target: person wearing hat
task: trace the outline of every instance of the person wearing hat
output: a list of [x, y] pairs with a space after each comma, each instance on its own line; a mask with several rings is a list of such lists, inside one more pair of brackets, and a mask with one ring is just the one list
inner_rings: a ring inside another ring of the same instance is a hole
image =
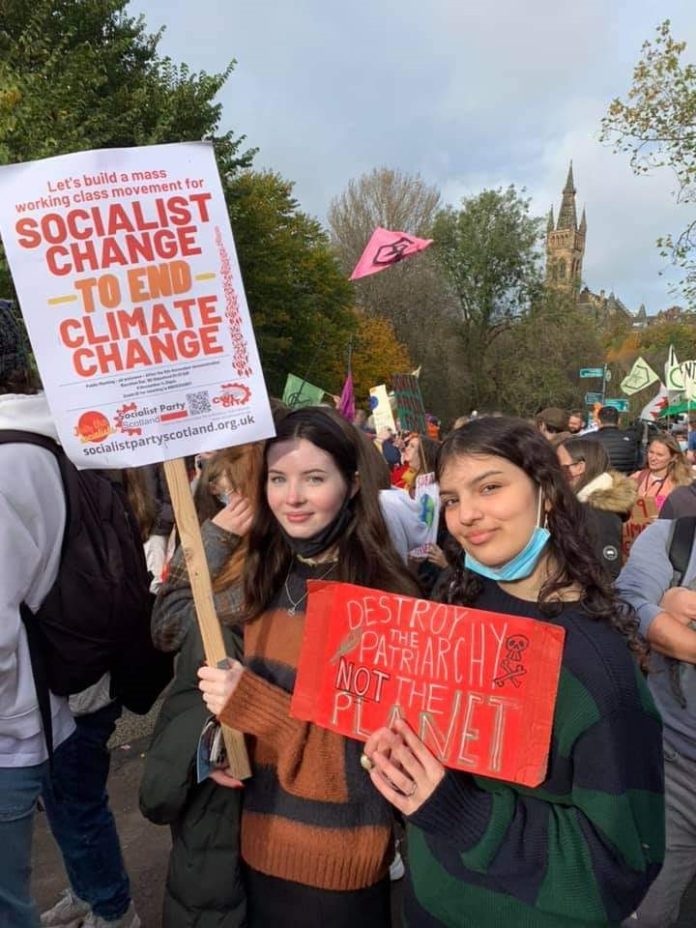
[[549, 407], [544, 409], [537, 415], [536, 420], [538, 430], [549, 440], [560, 434], [568, 432], [568, 428], [569, 416], [568, 412], [556, 407]]
[[[48, 766], [47, 754], [25, 630], [19, 613], [22, 602], [35, 612], [55, 581], [58, 572], [66, 511], [61, 478], [54, 455], [46, 449], [23, 443], [0, 444], [0, 908], [5, 926], [34, 928], [38, 921], [29, 886], [33, 819]], [[0, 428], [37, 432], [58, 440], [45, 397], [38, 392], [39, 385], [31, 368], [28, 341], [19, 314], [11, 301], [1, 300], [0, 305]], [[66, 698], [51, 696], [54, 747], [60, 746], [76, 728]]]

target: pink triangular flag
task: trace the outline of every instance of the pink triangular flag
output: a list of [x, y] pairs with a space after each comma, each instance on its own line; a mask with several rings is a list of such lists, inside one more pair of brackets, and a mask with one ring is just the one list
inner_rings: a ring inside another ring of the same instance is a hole
[[354, 397], [352, 373], [349, 372], [344, 383], [339, 403], [337, 408], [339, 412], [347, 421], [352, 423], [355, 416], [355, 402]]
[[377, 273], [402, 260], [424, 250], [431, 244], [433, 240], [417, 238], [400, 231], [391, 231], [377, 226], [349, 279], [356, 280], [362, 277]]

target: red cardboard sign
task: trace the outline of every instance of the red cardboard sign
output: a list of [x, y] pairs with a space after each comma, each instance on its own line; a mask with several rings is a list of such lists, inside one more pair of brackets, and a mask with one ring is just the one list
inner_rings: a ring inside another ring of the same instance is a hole
[[442, 763], [453, 768], [534, 787], [545, 779], [565, 630], [545, 622], [401, 596], [350, 584], [310, 580], [304, 640], [291, 707], [292, 716], [358, 740], [366, 740], [371, 732], [402, 715]]
[[632, 509], [628, 520], [623, 524], [622, 541], [622, 559], [624, 563], [628, 557], [633, 543], [640, 533], [658, 518], [658, 508], [654, 498], [642, 497], [637, 499]]

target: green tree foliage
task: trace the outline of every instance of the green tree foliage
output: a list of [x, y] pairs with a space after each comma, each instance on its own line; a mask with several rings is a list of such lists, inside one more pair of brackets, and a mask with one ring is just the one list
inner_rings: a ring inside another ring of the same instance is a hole
[[604, 352], [599, 328], [591, 316], [578, 308], [574, 298], [548, 290], [535, 304], [496, 340], [491, 351], [489, 373], [498, 409], [528, 417], [545, 406], [559, 406], [566, 409], [583, 408], [585, 390], [599, 389], [597, 381], [581, 381], [578, 376], [580, 367], [603, 366]]
[[[678, 360], [682, 362], [696, 358], [696, 318], [693, 313], [684, 312], [674, 307], [661, 313], [645, 327], [638, 329], [625, 327], [623, 333], [614, 333], [609, 337], [603, 332], [606, 348], [606, 359], [613, 373], [612, 390], [614, 396], [622, 396], [619, 386], [622, 379], [628, 374], [637, 358], [643, 357], [664, 382], [664, 369], [670, 346], [674, 347]], [[630, 397], [631, 415], [637, 415], [645, 404], [657, 391], [659, 385], [654, 384]]]
[[292, 184], [275, 173], [246, 171], [227, 183], [227, 200], [246, 291], [268, 385], [271, 392], [281, 395], [287, 373], [307, 374], [309, 380], [332, 392], [339, 389], [346, 369], [336, 365], [336, 357], [344, 357], [350, 337], [357, 329], [358, 321], [351, 311], [352, 294], [349, 282], [339, 267], [326, 234], [318, 222], [302, 212], [292, 194]]
[[[249, 172], [254, 151], [242, 151], [243, 137], [220, 131], [221, 107], [215, 97], [232, 72], [234, 61], [220, 74], [195, 73], [157, 53], [161, 32], [150, 35], [143, 19], [127, 16], [127, 0], [0, 0], [0, 163], [27, 161], [80, 150], [208, 139], [213, 140], [234, 231], [252, 318], [269, 387], [280, 393], [288, 370], [302, 373], [310, 366], [318, 380], [329, 379], [328, 389], [337, 389], [334, 355], [343, 351], [358, 323], [350, 310], [352, 295], [319, 224], [302, 213], [292, 195], [292, 185], [275, 174]], [[0, 262], [0, 296], [13, 293], [4, 256]]]
[[433, 228], [434, 256], [451, 293], [460, 348], [460, 364], [466, 371], [466, 404], [470, 407], [499, 406], [499, 400], [488, 364], [492, 344], [528, 311], [535, 296], [540, 292], [541, 282], [539, 245], [542, 221], [529, 215], [529, 202], [511, 185], [508, 189], [486, 190], [475, 196], [464, 198], [459, 209], [449, 207], [439, 212]]
[[[369, 403], [369, 392], [370, 388], [383, 383], [390, 384], [393, 373], [409, 372], [414, 368], [407, 348], [397, 338], [393, 325], [389, 320], [378, 316], [368, 316], [358, 308], [354, 312], [355, 324], [355, 334], [352, 344], [352, 371], [356, 403], [367, 411]], [[339, 373], [343, 376], [344, 370], [342, 366]]]
[[250, 164], [252, 152], [240, 153], [241, 139], [235, 139], [232, 132], [218, 134], [221, 107], [214, 99], [232, 71], [234, 61], [220, 74], [193, 73], [157, 53], [161, 32], [149, 35], [143, 19], [126, 16], [126, 0], [0, 0], [0, 162], [7, 163], [30, 160], [79, 150], [215, 138], [220, 167], [224, 174]]
[[[687, 43], [677, 41], [672, 37], [670, 20], [666, 20], [658, 28], [654, 39], [643, 44], [640, 58], [634, 70], [632, 84], [624, 99], [614, 98], [602, 123], [602, 139], [613, 143], [615, 152], [629, 152], [634, 173], [644, 174], [655, 168], [670, 167], [676, 175], [678, 199], [684, 203], [696, 203], [696, 65], [684, 62], [682, 58]], [[668, 235], [658, 241], [658, 246], [685, 270], [684, 291], [691, 304], [696, 303], [696, 220], [692, 220], [676, 239]]]
[[[221, 108], [214, 98], [232, 71], [233, 62], [221, 74], [192, 73], [185, 65], [177, 66], [170, 59], [159, 56], [157, 48], [161, 33], [149, 34], [142, 17], [136, 19], [125, 14], [126, 0], [0, 0], [0, 164], [28, 161], [81, 150], [207, 139], [214, 139], [220, 172], [226, 177], [251, 163], [253, 152], [240, 152], [243, 138], [235, 138], [232, 132], [218, 134]], [[0, 293], [5, 296], [13, 292], [4, 256], [0, 264]]]

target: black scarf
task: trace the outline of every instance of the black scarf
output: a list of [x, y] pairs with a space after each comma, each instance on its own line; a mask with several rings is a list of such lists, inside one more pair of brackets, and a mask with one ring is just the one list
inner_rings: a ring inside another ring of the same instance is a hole
[[294, 554], [306, 558], [314, 557], [335, 545], [343, 534], [353, 518], [352, 499], [348, 494], [341, 508], [332, 521], [326, 526], [314, 535], [308, 538], [299, 538], [291, 537], [281, 525], [280, 529], [283, 537]]

